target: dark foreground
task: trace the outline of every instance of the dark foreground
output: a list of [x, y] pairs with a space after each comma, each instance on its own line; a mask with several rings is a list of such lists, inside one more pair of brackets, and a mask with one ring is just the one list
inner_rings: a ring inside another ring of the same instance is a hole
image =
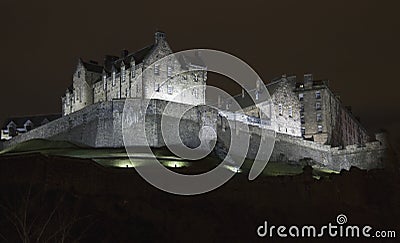
[[[28, 238], [33, 242], [136, 242], [153, 242], [157, 241], [176, 242], [311, 242], [315, 241], [322, 242], [399, 242], [400, 232], [400, 177], [396, 171], [374, 170], [368, 172], [354, 169], [317, 180], [313, 178], [310, 171], [306, 170], [303, 174], [295, 176], [260, 177], [250, 183], [247, 179], [247, 174], [239, 174], [221, 188], [206, 194], [195, 196], [177, 196], [163, 192], [151, 186], [140, 177], [134, 169], [122, 169], [104, 168], [89, 160], [37, 155], [32, 155], [0, 157], [0, 242], [19, 242]], [[397, 235], [396, 239], [360, 238], [331, 238], [327, 236], [318, 239], [308, 238], [279, 238], [275, 232], [272, 238], [267, 236], [263, 238], [257, 236], [256, 228], [267, 220], [270, 225], [300, 226], [311, 225], [318, 227], [331, 223], [337, 225], [336, 218], [340, 213], [347, 216], [347, 225], [370, 225], [375, 230], [395, 230]]]

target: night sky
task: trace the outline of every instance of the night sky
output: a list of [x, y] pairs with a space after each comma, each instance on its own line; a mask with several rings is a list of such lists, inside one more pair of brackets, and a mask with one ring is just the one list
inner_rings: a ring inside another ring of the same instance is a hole
[[[372, 132], [382, 128], [388, 129], [396, 140], [400, 142], [400, 95], [398, 89], [400, 81], [399, 67], [400, 61], [400, 18], [398, 1], [350, 1], [346, 0], [324, 1], [287, 0], [271, 1], [262, 0], [252, 1], [146, 1], [65, 1], [42, 1], [0, 0], [0, 54], [1, 85], [0, 106], [0, 122], [8, 117], [61, 112], [61, 97], [72, 81], [72, 74], [79, 58], [102, 61], [105, 54], [120, 55], [121, 49], [137, 50], [153, 42], [155, 30], [165, 31], [173, 51], [195, 48], [208, 48], [226, 51], [244, 60], [258, 72], [265, 82], [284, 73], [301, 75], [311, 71], [316, 79], [329, 79], [331, 88], [340, 95], [344, 104], [352, 106], [355, 114], [361, 117], [362, 123]], [[212, 84], [220, 80], [210, 80]]]

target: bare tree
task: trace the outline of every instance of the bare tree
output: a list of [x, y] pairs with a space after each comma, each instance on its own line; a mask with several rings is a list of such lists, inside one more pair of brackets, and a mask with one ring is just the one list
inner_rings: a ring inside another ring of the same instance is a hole
[[[79, 216], [79, 209], [73, 208], [73, 200], [66, 200], [66, 193], [62, 193], [55, 191], [51, 192], [40, 189], [33, 190], [31, 183], [28, 188], [18, 195], [5, 197], [0, 202], [0, 208], [7, 220], [15, 230], [22, 243], [37, 242], [72, 242], [81, 239], [86, 232], [93, 223], [92, 216]], [[0, 238], [9, 242], [8, 236], [4, 235], [0, 233]], [[71, 231], [75, 226], [79, 228], [73, 236]], [[9, 201], [13, 199], [15, 201]]]

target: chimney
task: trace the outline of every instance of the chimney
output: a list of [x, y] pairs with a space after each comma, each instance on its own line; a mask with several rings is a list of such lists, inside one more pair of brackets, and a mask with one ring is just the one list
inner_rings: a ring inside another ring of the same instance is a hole
[[121, 57], [124, 58], [128, 55], [129, 51], [128, 53], [128, 50], [122, 50], [121, 53]]
[[313, 80], [313, 75], [308, 73], [306, 74], [304, 74], [304, 83], [312, 82]]
[[161, 41], [166, 39], [166, 35], [165, 33], [161, 31], [157, 31], [155, 34], [155, 42], [156, 44], [160, 42]]
[[114, 62], [115, 61], [119, 58], [111, 55], [105, 55], [104, 60], [104, 65], [105, 69], [111, 69], [111, 67]]

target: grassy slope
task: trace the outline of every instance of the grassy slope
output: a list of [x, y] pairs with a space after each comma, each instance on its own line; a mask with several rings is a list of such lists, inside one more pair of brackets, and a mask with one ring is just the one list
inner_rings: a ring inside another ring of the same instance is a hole
[[[146, 154], [137, 154], [134, 159], [129, 159], [124, 148], [116, 149], [98, 149], [74, 144], [69, 142], [61, 141], [53, 141], [42, 139], [34, 139], [15, 145], [4, 150], [0, 151], [0, 155], [20, 155], [32, 153], [40, 153], [48, 155], [52, 155], [91, 159], [104, 166], [109, 167], [133, 167], [146, 165]], [[153, 152], [161, 163], [177, 172], [188, 174], [196, 174], [206, 172], [216, 167], [221, 162], [217, 159], [210, 156], [198, 161], [183, 161], [165, 149], [154, 149]], [[276, 162], [269, 162], [264, 170], [263, 175], [268, 176], [293, 175], [300, 174], [304, 171], [301, 165], [291, 165], [286, 163]], [[314, 173], [316, 177], [336, 172], [321, 168], [314, 168]], [[248, 173], [252, 165], [252, 160], [246, 160], [241, 168], [244, 173]]]

